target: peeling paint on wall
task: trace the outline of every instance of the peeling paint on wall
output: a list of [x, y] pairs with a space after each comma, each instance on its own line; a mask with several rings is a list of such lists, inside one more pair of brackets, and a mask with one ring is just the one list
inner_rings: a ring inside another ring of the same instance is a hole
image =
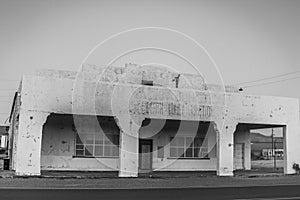
[[[44, 159], [43, 162], [57, 162], [57, 168], [64, 168], [71, 165], [80, 168], [80, 160], [73, 161], [70, 156], [74, 143], [68, 138], [61, 138], [58, 147], [54, 144], [41, 145], [43, 126], [49, 113], [97, 116], [113, 116], [118, 122], [121, 136], [125, 142], [120, 142], [122, 148], [126, 149], [126, 142], [130, 144], [135, 148], [138, 143], [122, 136], [128, 128], [128, 134], [136, 134], [137, 131], [130, 132], [133, 124], [129, 124], [128, 117], [131, 117], [137, 121], [142, 121], [148, 117], [155, 117], [159, 119], [166, 119], [196, 121], [210, 121], [215, 123], [215, 129], [217, 133], [217, 170], [219, 175], [233, 175], [233, 145], [234, 141], [233, 134], [238, 123], [281, 125], [285, 127], [286, 132], [285, 141], [286, 146], [285, 170], [286, 174], [295, 173], [291, 166], [295, 162], [300, 163], [300, 157], [296, 152], [300, 152], [299, 117], [299, 103], [297, 99], [251, 95], [247, 95], [238, 92], [237, 88], [227, 86], [207, 85], [202, 76], [184, 74], [180, 74], [180, 80], [177, 86], [174, 82], [174, 77], [178, 77], [178, 73], [160, 67], [150, 66], [141, 66], [130, 64], [125, 67], [111, 67], [107, 69], [91, 65], [84, 65], [80, 72], [73, 72], [46, 70], [38, 72], [36, 76], [23, 76], [18, 107], [14, 112], [12, 126], [16, 127], [13, 133], [14, 142], [13, 149], [13, 166], [17, 174], [40, 174], [41, 150], [45, 158], [50, 153], [59, 155], [48, 160]], [[136, 173], [138, 157], [132, 157], [122, 153], [120, 159], [105, 160], [114, 164], [116, 169], [120, 166], [118, 162], [122, 163], [121, 169], [126, 174], [128, 170], [132, 170]], [[72, 127], [64, 127], [60, 130], [65, 134], [72, 133]], [[91, 162], [89, 166], [93, 169], [99, 167], [104, 170], [110, 170]], [[152, 81], [154, 86], [142, 85], [142, 80]], [[127, 163], [123, 160], [122, 156], [128, 158]], [[45, 147], [42, 151], [41, 146]]]

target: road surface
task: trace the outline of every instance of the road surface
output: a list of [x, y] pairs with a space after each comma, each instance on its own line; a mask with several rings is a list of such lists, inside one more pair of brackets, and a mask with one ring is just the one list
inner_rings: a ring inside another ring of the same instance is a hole
[[11, 199], [15, 200], [22, 199], [28, 199], [32, 200], [36, 199], [43, 200], [57, 199], [88, 200], [100, 199], [107, 200], [113, 199], [130, 200], [143, 200], [147, 199], [156, 200], [169, 200], [181, 199], [183, 200], [202, 199], [206, 200], [215, 199], [225, 200], [230, 199], [272, 199], [277, 200], [300, 199], [300, 185], [286, 185], [284, 186], [262, 186], [240, 187], [223, 187], [219, 188], [215, 187], [195, 188], [175, 188], [161, 189], [157, 188], [149, 189], [78, 189], [74, 188], [58, 189], [0, 189], [0, 199], [8, 200]]

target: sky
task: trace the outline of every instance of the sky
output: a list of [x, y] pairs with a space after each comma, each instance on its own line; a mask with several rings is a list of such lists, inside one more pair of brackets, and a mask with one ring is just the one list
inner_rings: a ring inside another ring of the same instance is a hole
[[[194, 0], [181, 1], [175, 0], [146, 1], [142, 0], [115, 0], [109, 1], [91, 0], [0, 0], [0, 123], [4, 123], [9, 115], [14, 94], [22, 75], [33, 75], [36, 69], [45, 68], [73, 70], [78, 70], [83, 61], [93, 64], [105, 65], [112, 60], [127, 51], [142, 47], [153, 46], [170, 50], [166, 52], [156, 49], [134, 51], [116, 60], [115, 65], [122, 65], [128, 62], [132, 62], [140, 64], [151, 63], [158, 63], [168, 65], [181, 72], [193, 72], [193, 67], [182, 61], [179, 56], [171, 53], [173, 50], [188, 58], [197, 66], [197, 70], [211, 83], [219, 83], [223, 82], [228, 85], [257, 80], [288, 73], [290, 73], [286, 76], [273, 79], [267, 81], [280, 81], [275, 83], [263, 85], [267, 82], [252, 82], [253, 87], [244, 87], [244, 93], [300, 98], [299, 86], [300, 82], [300, 1], [294, 0], [212, 0], [208, 1]], [[141, 27], [161, 27], [161, 29], [140, 29], [126, 33], [114, 38], [98, 48], [85, 60], [94, 47], [111, 36], [120, 32]], [[183, 36], [188, 35], [193, 41]], [[195, 40], [202, 48], [196, 45]]]

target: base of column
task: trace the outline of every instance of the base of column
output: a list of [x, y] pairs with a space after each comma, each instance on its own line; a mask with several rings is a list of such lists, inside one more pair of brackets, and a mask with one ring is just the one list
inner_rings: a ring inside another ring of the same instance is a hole
[[229, 171], [226, 172], [222, 171], [224, 172], [217, 172], [217, 176], [234, 176], [234, 174], [231, 170], [231, 172]]
[[121, 171], [119, 171], [119, 175], [117, 176], [122, 177], [138, 177], [138, 173], [136, 172]]

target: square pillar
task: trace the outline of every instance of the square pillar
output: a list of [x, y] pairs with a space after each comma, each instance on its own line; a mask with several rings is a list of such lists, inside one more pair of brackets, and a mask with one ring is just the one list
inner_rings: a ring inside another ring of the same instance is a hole
[[120, 133], [119, 166], [119, 177], [138, 177], [139, 155], [139, 130], [141, 126], [142, 120], [136, 119], [138, 120], [129, 119], [128, 115], [124, 115], [126, 116], [121, 116], [115, 117], [117, 123], [120, 129]]
[[[300, 157], [299, 153], [300, 147], [299, 145], [300, 141], [300, 134], [299, 125], [297, 122], [297, 120], [293, 120], [285, 126], [283, 130], [284, 130], [284, 174], [295, 174], [296, 172], [294, 168], [293, 170], [293, 164], [299, 164], [300, 166]], [[295, 119], [299, 119], [299, 117]]]
[[291, 100], [288, 105], [288, 108], [286, 109], [287, 117], [288, 117], [284, 127], [283, 125], [283, 140], [284, 156], [284, 174], [296, 174], [296, 170], [292, 168], [294, 164], [299, 164], [300, 166], [300, 158], [299, 154], [300, 150], [300, 127], [299, 120], [300, 122], [299, 105], [299, 101], [297, 100]]
[[243, 169], [247, 170], [251, 170], [251, 137], [250, 130], [248, 129], [243, 129], [235, 131], [234, 136], [234, 143], [240, 143], [244, 144], [243, 146], [244, 150], [243, 148], [244, 156], [243, 154], [244, 160], [243, 167], [244, 167]]
[[217, 131], [217, 175], [220, 176], [233, 176], [233, 158], [234, 138], [234, 134], [236, 127], [237, 123], [225, 123], [217, 122], [216, 133]]
[[40, 175], [41, 148], [42, 134], [43, 125], [46, 121], [49, 113], [41, 112], [27, 111], [21, 110], [19, 117], [19, 126], [18, 135], [16, 143], [16, 147], [15, 166], [14, 165], [16, 175]]

